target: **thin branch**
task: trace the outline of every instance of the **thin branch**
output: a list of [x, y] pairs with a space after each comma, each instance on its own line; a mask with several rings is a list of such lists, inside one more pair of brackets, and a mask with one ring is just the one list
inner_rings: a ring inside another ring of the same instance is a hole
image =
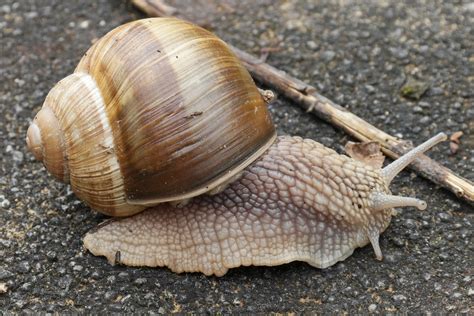
[[[267, 64], [262, 62], [257, 58], [247, 53], [233, 47], [233, 50], [256, 79], [275, 89], [307, 111], [340, 128], [350, 135], [361, 141], [375, 141], [379, 142], [385, 154], [394, 159], [414, 148], [410, 142], [399, 139], [384, 132], [328, 99], [315, 92], [315, 88]], [[461, 177], [424, 154], [409, 166], [413, 170], [437, 184], [453, 192], [459, 197], [474, 203], [474, 185], [468, 180]]]
[[158, 0], [132, 0], [132, 3], [141, 10], [145, 13], [150, 16], [174, 16], [178, 13], [177, 9], [173, 7], [168, 5], [162, 1]]
[[[360, 118], [346, 109], [317, 93], [315, 88], [263, 62], [259, 59], [235, 47], [231, 46], [234, 52], [256, 80], [274, 89], [308, 112], [316, 115], [322, 119], [340, 128], [353, 137], [361, 141], [375, 141], [379, 142], [385, 154], [394, 159], [414, 148], [410, 142], [399, 139], [386, 133]], [[456, 174], [424, 154], [409, 166], [419, 174], [454, 193], [459, 197], [474, 204], [474, 183]], [[160, 0], [132, 0], [133, 4], [150, 16], [175, 16], [179, 15], [178, 11]]]

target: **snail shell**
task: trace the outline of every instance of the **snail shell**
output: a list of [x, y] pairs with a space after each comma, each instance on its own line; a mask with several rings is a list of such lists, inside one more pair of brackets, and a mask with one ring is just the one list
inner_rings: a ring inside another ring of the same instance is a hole
[[37, 159], [42, 161], [49, 172], [62, 181], [70, 183], [74, 192], [94, 209], [113, 216], [124, 216], [139, 212], [148, 206], [167, 201], [179, 201], [207, 192], [226, 183], [257, 158], [274, 142], [276, 135], [265, 102], [249, 74], [222, 40], [202, 28], [175, 18], [155, 18], [132, 22], [114, 29], [93, 45], [81, 60], [74, 73], [60, 81], [50, 92], [27, 133], [27, 144]]

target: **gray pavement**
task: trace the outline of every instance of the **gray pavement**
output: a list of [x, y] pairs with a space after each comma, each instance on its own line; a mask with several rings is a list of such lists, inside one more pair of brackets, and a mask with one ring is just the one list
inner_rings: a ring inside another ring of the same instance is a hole
[[[381, 238], [381, 246], [386, 258], [381, 262], [376, 261], [370, 246], [357, 250], [348, 259], [325, 270], [317, 269], [303, 263], [292, 263], [277, 267], [247, 267], [234, 269], [222, 278], [208, 277], [198, 274], [175, 274], [164, 268], [131, 268], [109, 265], [104, 258], [95, 257], [82, 250], [82, 236], [106, 217], [92, 211], [76, 198], [68, 186], [55, 182], [26, 149], [24, 138], [29, 123], [39, 109], [49, 89], [60, 79], [71, 73], [82, 55], [94, 40], [120, 24], [144, 16], [122, 0], [98, 1], [1, 0], [0, 7], [0, 288], [7, 287], [6, 293], [0, 294], [0, 312], [40, 311], [53, 312], [130, 312], [153, 313], [188, 312], [321, 312], [381, 313], [396, 312], [472, 313], [474, 308], [474, 279], [473, 207], [462, 202], [450, 193], [409, 172], [402, 173], [392, 186], [392, 192], [424, 198], [430, 206], [423, 212], [411, 208], [401, 210]], [[268, 62], [317, 87], [319, 92], [391, 134], [421, 142], [437, 132], [464, 132], [458, 152], [452, 155], [446, 142], [428, 154], [468, 179], [474, 179], [474, 4], [468, 1], [301, 1], [224, 1], [212, 10], [207, 4], [219, 1], [175, 1], [180, 9], [195, 17], [233, 45], [256, 54], [263, 48], [280, 48], [268, 56]], [[341, 152], [346, 141], [351, 139], [315, 117], [301, 111], [286, 99], [280, 99], [269, 107], [280, 134], [291, 134], [314, 139]], [[419, 99], [407, 99], [411, 92], [401, 88], [411, 77], [429, 87]]]

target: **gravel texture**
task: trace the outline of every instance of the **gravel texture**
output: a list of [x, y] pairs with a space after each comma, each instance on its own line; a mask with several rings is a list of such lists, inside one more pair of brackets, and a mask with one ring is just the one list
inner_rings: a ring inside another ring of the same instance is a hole
[[[132, 268], [109, 265], [106, 261], [83, 251], [81, 237], [106, 217], [92, 211], [76, 198], [68, 186], [55, 182], [27, 151], [24, 139], [27, 127], [51, 87], [59, 80], [72, 72], [79, 59], [94, 40], [120, 24], [144, 16], [126, 3], [114, 0], [98, 1], [2, 0], [0, 9], [0, 311], [61, 312], [139, 312], [143, 313], [198, 312], [224, 313], [233, 312], [350, 312], [354, 313], [421, 312], [474, 312], [474, 279], [473, 207], [458, 200], [451, 194], [409, 172], [402, 173], [392, 186], [392, 192], [424, 198], [430, 205], [423, 213], [412, 208], [401, 210], [381, 238], [384, 262], [377, 262], [370, 246], [358, 250], [345, 261], [322, 271], [300, 262], [276, 267], [249, 267], [233, 269], [222, 278], [206, 277], [201, 274], [175, 274], [166, 269]], [[474, 179], [474, 27], [474, 3], [466, 1], [314, 1], [262, 1], [195, 1], [178, 1], [176, 5], [235, 46], [257, 54], [264, 48], [278, 48], [268, 56], [268, 62], [317, 87], [321, 93], [391, 134], [420, 142], [440, 131], [464, 131], [457, 153], [452, 155], [447, 142], [431, 151], [430, 155], [466, 178]], [[280, 99], [270, 107], [280, 133], [313, 138], [339, 151], [349, 138], [329, 125], [301, 111], [290, 102]]]

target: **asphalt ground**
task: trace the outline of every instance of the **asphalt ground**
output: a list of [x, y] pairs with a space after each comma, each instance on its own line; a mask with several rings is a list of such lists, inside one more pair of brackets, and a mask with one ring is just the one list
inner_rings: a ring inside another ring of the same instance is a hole
[[[164, 268], [133, 268], [109, 265], [104, 258], [95, 257], [83, 250], [81, 239], [86, 232], [105, 219], [76, 198], [69, 187], [55, 181], [25, 148], [26, 129], [52, 86], [72, 71], [82, 55], [96, 39], [118, 25], [145, 16], [126, 2], [111, 0], [100, 1], [2, 0], [0, 10], [0, 287], [0, 312], [125, 312], [158, 313], [183, 312], [213, 313], [246, 312], [321, 312], [379, 313], [398, 312], [472, 313], [474, 308], [474, 278], [473, 208], [450, 193], [408, 171], [402, 173], [391, 187], [396, 194], [420, 197], [428, 202], [428, 210], [420, 211], [410, 208], [401, 210], [381, 238], [381, 247], [385, 257], [383, 262], [376, 261], [370, 246], [359, 249], [345, 261], [323, 270], [298, 262], [276, 267], [248, 267], [233, 269], [220, 278], [194, 273], [177, 275]], [[447, 142], [438, 146], [428, 154], [467, 179], [474, 179], [474, 3], [466, 1], [289, 1], [169, 1], [233, 45], [258, 55], [264, 50], [271, 50], [267, 62], [315, 86], [319, 92], [387, 132], [419, 143], [438, 132], [464, 132], [457, 152], [453, 155]], [[350, 138], [330, 125], [300, 110], [291, 102], [281, 98], [269, 107], [279, 132], [314, 139], [341, 152]], [[413, 88], [413, 79], [420, 83]]]

